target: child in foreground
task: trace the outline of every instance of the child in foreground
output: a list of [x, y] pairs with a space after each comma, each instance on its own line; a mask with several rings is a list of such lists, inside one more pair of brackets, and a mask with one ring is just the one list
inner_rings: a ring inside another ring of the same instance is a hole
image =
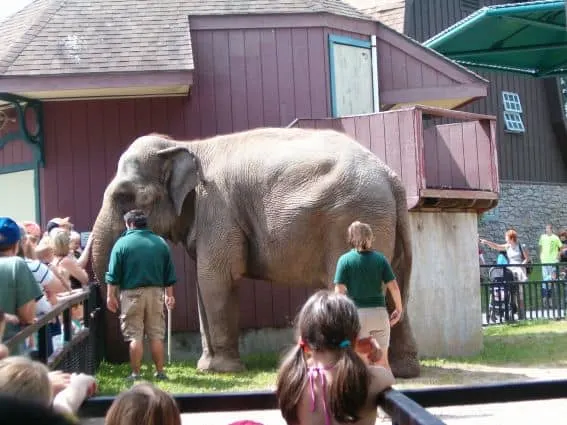
[[51, 407], [72, 419], [85, 399], [93, 395], [96, 390], [96, 382], [93, 376], [82, 374], [69, 374], [58, 371], [50, 372], [44, 364], [22, 356], [11, 356], [0, 361], [0, 395], [12, 396], [40, 404], [47, 407]]
[[148, 424], [159, 425], [181, 425], [181, 416], [177, 405], [174, 399], [167, 393], [149, 383], [141, 383], [134, 386], [129, 390], [123, 392], [118, 395], [107, 412], [105, 419], [105, 425], [144, 425]]
[[297, 321], [298, 343], [285, 357], [278, 373], [276, 394], [282, 414], [288, 425], [336, 425], [343, 424], [368, 425], [375, 424], [377, 417], [377, 398], [379, 394], [393, 385], [395, 381], [391, 372], [384, 367], [378, 366], [366, 365], [354, 349], [361, 328], [356, 307], [352, 301], [344, 295], [320, 290], [308, 299], [300, 312]]

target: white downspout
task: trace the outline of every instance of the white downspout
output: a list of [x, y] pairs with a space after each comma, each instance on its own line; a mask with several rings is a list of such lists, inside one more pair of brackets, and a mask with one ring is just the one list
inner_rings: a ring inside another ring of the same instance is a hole
[[373, 90], [373, 102], [374, 112], [380, 112], [379, 84], [378, 62], [377, 49], [377, 40], [376, 35], [371, 35], [371, 56], [372, 68]]

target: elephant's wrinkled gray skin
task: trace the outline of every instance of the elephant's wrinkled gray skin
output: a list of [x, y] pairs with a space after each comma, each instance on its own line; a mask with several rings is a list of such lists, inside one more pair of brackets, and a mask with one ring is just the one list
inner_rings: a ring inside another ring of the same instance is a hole
[[[201, 299], [200, 312], [203, 353], [197, 365], [203, 370], [234, 371], [242, 368], [238, 350], [239, 322], [238, 279], [243, 276], [276, 282], [324, 287], [332, 283], [337, 259], [347, 249], [346, 229], [353, 220], [370, 223], [376, 236], [375, 247], [391, 259], [399, 282], [404, 304], [408, 301], [411, 258], [409, 222], [405, 193], [401, 180], [380, 160], [368, 150], [344, 134], [329, 130], [264, 128], [192, 142], [180, 142], [161, 135], [153, 134], [137, 138], [121, 156], [115, 176], [106, 189], [102, 206], [94, 227], [93, 258], [96, 277], [102, 282], [111, 246], [124, 229], [122, 214], [135, 207], [143, 209], [149, 216], [149, 225], [154, 231], [175, 242], [182, 242], [196, 260]], [[398, 377], [412, 377], [420, 374], [416, 347], [407, 314], [393, 329], [390, 354], [393, 371]]]

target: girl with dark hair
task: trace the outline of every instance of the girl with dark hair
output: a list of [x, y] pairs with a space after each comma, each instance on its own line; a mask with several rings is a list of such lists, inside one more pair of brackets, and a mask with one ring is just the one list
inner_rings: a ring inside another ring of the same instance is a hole
[[298, 343], [290, 351], [283, 360], [278, 373], [276, 394], [283, 417], [289, 425], [331, 425], [346, 424], [369, 425], [375, 423], [377, 416], [377, 396], [395, 382], [391, 372], [384, 367], [366, 365], [355, 351], [354, 346], [361, 328], [355, 304], [344, 295], [327, 291], [319, 291], [309, 298], [298, 315], [297, 323]]

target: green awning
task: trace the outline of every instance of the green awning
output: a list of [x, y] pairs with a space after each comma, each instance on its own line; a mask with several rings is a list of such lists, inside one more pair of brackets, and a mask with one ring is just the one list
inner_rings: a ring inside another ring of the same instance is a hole
[[464, 66], [495, 70], [511, 71], [538, 77], [548, 77], [567, 73], [567, 32], [565, 16], [565, 1], [553, 1], [536, 1], [484, 7], [423, 43], [427, 47], [431, 48]]

